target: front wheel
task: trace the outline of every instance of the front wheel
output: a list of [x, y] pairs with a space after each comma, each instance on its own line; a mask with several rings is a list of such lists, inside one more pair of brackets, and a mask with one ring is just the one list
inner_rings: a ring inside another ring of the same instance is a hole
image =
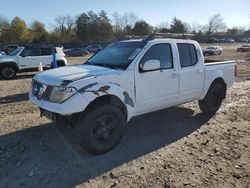
[[3, 67], [2, 67], [0, 71], [0, 76], [5, 79], [11, 79], [15, 77], [16, 75], [16, 71], [15, 67], [7, 65]]
[[80, 116], [76, 124], [75, 130], [79, 141], [86, 151], [95, 154], [100, 154], [106, 152], [110, 150], [118, 144], [121, 139], [123, 134], [123, 130], [125, 123], [125, 117], [121, 110], [118, 108], [109, 104], [103, 104], [99, 105], [92, 109], [83, 117]]
[[224, 93], [224, 89], [221, 83], [217, 82], [214, 82], [210, 87], [205, 98], [204, 99], [199, 101], [199, 106], [202, 112], [203, 112], [210, 115], [216, 113], [219, 108], [220, 108], [223, 98]]

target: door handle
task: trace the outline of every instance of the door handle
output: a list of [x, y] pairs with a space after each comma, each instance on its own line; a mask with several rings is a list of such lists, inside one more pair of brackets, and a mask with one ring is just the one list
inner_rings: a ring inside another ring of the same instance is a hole
[[169, 76], [172, 78], [175, 78], [179, 75], [177, 73], [173, 73]]
[[202, 69], [198, 69], [197, 68], [196, 73], [202, 73], [203, 72]]

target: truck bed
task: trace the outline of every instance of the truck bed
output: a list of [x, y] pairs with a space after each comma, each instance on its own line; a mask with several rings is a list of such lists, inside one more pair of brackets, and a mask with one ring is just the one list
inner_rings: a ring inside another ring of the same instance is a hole
[[205, 78], [204, 89], [203, 98], [207, 92], [207, 91], [215, 77], [219, 78], [223, 78], [224, 81], [228, 88], [232, 86], [235, 80], [235, 66], [236, 62], [234, 61], [227, 61], [209, 60], [205, 60]]

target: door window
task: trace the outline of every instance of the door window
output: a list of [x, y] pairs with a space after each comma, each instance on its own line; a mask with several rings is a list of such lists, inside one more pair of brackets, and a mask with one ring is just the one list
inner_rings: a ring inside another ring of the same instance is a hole
[[41, 56], [45, 56], [52, 55], [52, 48], [41, 48]]
[[142, 66], [146, 61], [151, 60], [159, 60], [160, 62], [160, 69], [168, 69], [173, 68], [173, 63], [172, 52], [170, 44], [156, 44], [150, 47], [150, 48], [145, 54], [140, 63], [140, 66]]
[[39, 48], [25, 48], [23, 52], [22, 51], [21, 56], [24, 56], [22, 57], [27, 56], [40, 56], [40, 52]]
[[195, 47], [193, 44], [189, 44], [179, 43], [177, 45], [178, 47], [180, 62], [181, 67], [185, 67], [192, 66], [196, 64], [198, 60]]

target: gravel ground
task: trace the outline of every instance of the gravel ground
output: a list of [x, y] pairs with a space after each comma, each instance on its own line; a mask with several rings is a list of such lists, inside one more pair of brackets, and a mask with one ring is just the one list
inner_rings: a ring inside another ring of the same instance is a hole
[[[250, 95], [250, 61], [238, 62], [239, 74], [236, 84], [228, 90], [227, 97], [218, 113], [212, 117], [203, 116], [200, 111], [196, 102], [189, 103], [133, 118], [126, 128], [123, 141], [113, 150], [100, 156], [90, 155], [80, 148], [68, 143], [49, 120], [39, 117], [39, 109], [28, 100], [27, 93], [30, 89], [31, 79], [35, 73], [19, 74], [15, 80], [0, 80], [0, 187], [99, 187], [205, 187], [249, 187], [250, 183]], [[236, 45], [223, 46], [225, 50], [221, 56], [212, 56], [206, 58], [243, 60], [246, 54], [234, 52]], [[86, 58], [68, 58], [71, 64], [83, 62]]]

